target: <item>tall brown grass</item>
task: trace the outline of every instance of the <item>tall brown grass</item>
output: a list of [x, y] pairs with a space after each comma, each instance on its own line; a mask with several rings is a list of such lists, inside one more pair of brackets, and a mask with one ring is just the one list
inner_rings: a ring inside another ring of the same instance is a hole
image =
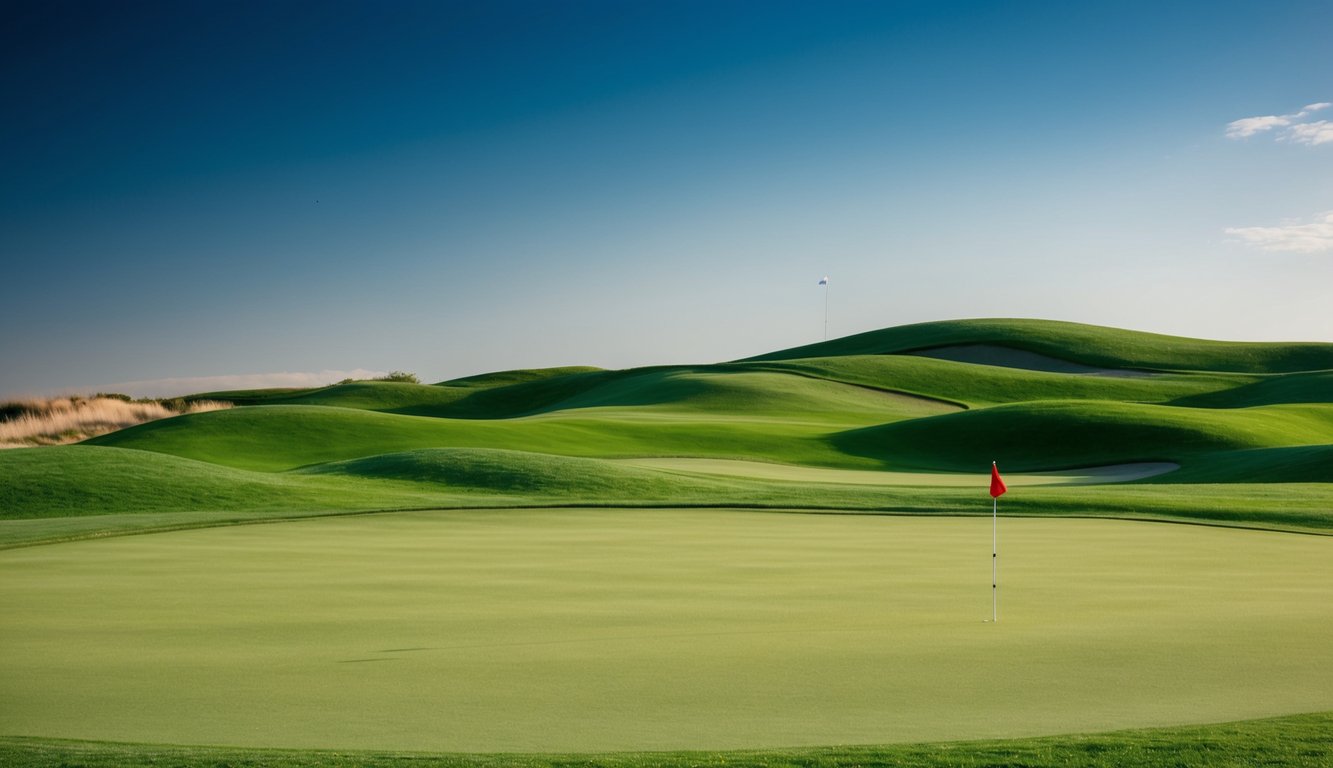
[[115, 397], [95, 396], [90, 398], [72, 397], [21, 400], [0, 405], [0, 448], [63, 444], [75, 442], [142, 423], [176, 415], [230, 408], [230, 403], [210, 401], [187, 402], [171, 401], [176, 408], [169, 408], [160, 401], [130, 401]]

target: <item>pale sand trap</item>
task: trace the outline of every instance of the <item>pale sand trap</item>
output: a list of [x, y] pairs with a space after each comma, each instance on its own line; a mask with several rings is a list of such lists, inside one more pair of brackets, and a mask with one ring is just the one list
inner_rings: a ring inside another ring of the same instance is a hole
[[953, 345], [913, 351], [906, 354], [950, 361], [1012, 368], [1044, 372], [1129, 378], [1144, 378], [1159, 375], [1152, 372], [1139, 370], [1098, 368], [1036, 353], [997, 345], [974, 344], [970, 345]]
[[[891, 486], [914, 485], [966, 487], [988, 484], [989, 473], [949, 473], [851, 470], [789, 465], [752, 461], [697, 458], [636, 458], [616, 460], [622, 463], [642, 467], [690, 473], [754, 479], [853, 485], [876, 485]], [[1178, 464], [1167, 462], [1142, 462], [1107, 466], [1032, 473], [1004, 473], [1006, 484], [1013, 486], [1066, 485], [1081, 485], [1125, 482], [1155, 476], [1178, 469]]]

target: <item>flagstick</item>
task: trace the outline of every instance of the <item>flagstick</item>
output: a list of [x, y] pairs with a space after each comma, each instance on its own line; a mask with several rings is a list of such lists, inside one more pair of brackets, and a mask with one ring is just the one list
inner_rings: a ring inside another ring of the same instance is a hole
[[998, 503], [998, 497], [993, 497], [993, 606], [993, 615], [992, 622], [998, 622], [998, 586], [997, 573], [998, 551], [998, 519], [997, 515]]

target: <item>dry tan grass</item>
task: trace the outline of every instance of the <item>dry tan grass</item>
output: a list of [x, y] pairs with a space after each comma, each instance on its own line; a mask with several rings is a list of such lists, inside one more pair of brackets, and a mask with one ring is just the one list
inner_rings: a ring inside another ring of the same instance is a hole
[[138, 424], [175, 415], [230, 408], [231, 403], [203, 401], [188, 404], [183, 411], [174, 410], [157, 401], [133, 402], [107, 397], [68, 397], [62, 398], [25, 400], [4, 404], [5, 410], [17, 414], [6, 420], [0, 420], [0, 448], [71, 443]]

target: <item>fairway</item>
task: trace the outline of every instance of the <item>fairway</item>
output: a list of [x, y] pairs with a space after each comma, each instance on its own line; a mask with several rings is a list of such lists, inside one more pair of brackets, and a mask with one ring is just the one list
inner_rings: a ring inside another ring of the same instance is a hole
[[673, 510], [512, 511], [403, 513], [165, 533], [0, 551], [0, 691], [0, 733], [149, 742], [462, 751], [577, 751], [778, 746], [1002, 737], [1245, 718], [1333, 709], [1333, 540], [1328, 537], [1105, 520], [1001, 519], [1001, 623], [989, 625], [990, 520]]
[[[916, 472], [851, 470], [778, 464], [752, 461], [686, 458], [619, 459], [622, 464], [716, 476], [787, 481], [879, 486], [976, 487], [976, 475], [967, 473]], [[1124, 482], [1152, 477], [1174, 471], [1179, 468], [1176, 464], [1163, 462], [1139, 463], [1048, 472], [1015, 474], [1010, 476], [1006, 483], [1015, 487], [1050, 485], [1076, 485]]]

